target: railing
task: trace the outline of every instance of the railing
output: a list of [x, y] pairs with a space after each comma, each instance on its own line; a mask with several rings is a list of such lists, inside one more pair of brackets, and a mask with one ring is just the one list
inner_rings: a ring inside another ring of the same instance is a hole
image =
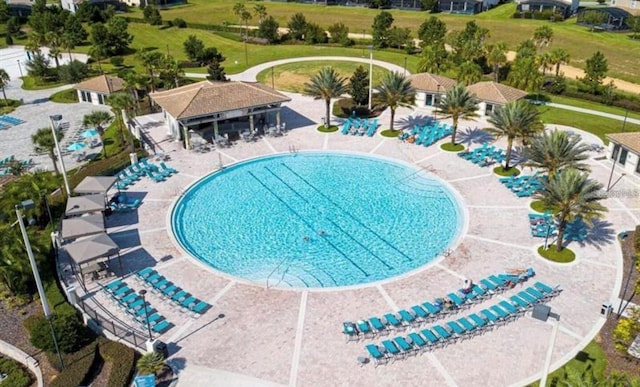
[[102, 315], [96, 310], [90, 306], [83, 300], [79, 299], [77, 306], [81, 309], [97, 324], [99, 329], [107, 331], [117, 337], [131, 344], [135, 347], [143, 351], [146, 351], [146, 342], [149, 338], [141, 333], [136, 331], [130, 327], [118, 325], [112, 320]]

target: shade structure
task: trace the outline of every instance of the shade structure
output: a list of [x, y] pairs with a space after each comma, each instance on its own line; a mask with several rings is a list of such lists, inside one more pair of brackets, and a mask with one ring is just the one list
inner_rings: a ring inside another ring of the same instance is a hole
[[93, 194], [91, 195], [86, 195], [82, 196], [70, 197], [67, 201], [65, 216], [72, 216], [81, 215], [87, 213], [102, 211], [105, 209], [105, 200], [103, 194]]
[[92, 214], [84, 216], [71, 218], [62, 220], [62, 228], [61, 237], [64, 239], [73, 239], [85, 236], [103, 233], [105, 231], [103, 213], [99, 213], [97, 214]]
[[104, 232], [82, 240], [77, 241], [66, 246], [64, 248], [75, 263], [79, 265], [101, 258], [111, 256], [119, 253], [119, 246]]
[[95, 193], [105, 194], [111, 187], [116, 182], [117, 178], [113, 176], [88, 176], [83, 179], [74, 190], [74, 193], [83, 194], [97, 194]]
[[87, 147], [86, 146], [83, 142], [73, 142], [75, 143], [71, 143], [68, 147], [67, 145], [67, 150], [72, 151], [78, 151], [83, 149]]

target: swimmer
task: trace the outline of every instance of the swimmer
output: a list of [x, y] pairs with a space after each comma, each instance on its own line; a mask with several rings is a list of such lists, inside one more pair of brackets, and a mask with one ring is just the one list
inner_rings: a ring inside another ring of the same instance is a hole
[[321, 231], [318, 231], [318, 233], [321, 237], [322, 236], [326, 235], [326, 232], [323, 230], [319, 230]]
[[307, 242], [311, 239], [307, 236], [304, 236], [303, 239], [306, 243]]

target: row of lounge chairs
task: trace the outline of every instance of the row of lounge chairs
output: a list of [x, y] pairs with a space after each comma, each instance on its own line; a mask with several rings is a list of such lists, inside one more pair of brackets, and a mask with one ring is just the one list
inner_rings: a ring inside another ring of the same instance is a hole
[[384, 364], [397, 359], [401, 359], [438, 348], [446, 347], [447, 345], [479, 335], [512, 321], [523, 315], [537, 304], [547, 301], [560, 293], [559, 287], [553, 288], [541, 282], [540, 281], [506, 300], [500, 302], [476, 313], [472, 313], [466, 316], [440, 324], [433, 325], [429, 328], [411, 332], [406, 335], [400, 335], [388, 340], [383, 340], [380, 345], [373, 343], [366, 345], [365, 348], [375, 365]]
[[403, 133], [399, 138], [401, 141], [405, 141], [416, 144], [416, 145], [429, 146], [447, 136], [452, 134], [453, 130], [451, 125], [437, 121], [431, 121], [423, 126], [416, 125], [408, 132]]
[[1, 121], [7, 124], [14, 126], [24, 123], [24, 121], [18, 118], [7, 115], [0, 115], [0, 121]]
[[156, 182], [162, 182], [172, 175], [179, 172], [173, 168], [167, 166], [164, 161], [160, 162], [160, 166], [151, 163], [145, 158], [137, 163], [126, 168], [117, 175], [118, 179], [116, 183], [116, 187], [121, 190], [125, 190], [143, 177], [147, 177]]
[[134, 210], [138, 208], [142, 203], [140, 199], [134, 199], [128, 198], [125, 193], [117, 193], [109, 202], [109, 206], [113, 211], [120, 212], [125, 212]]
[[362, 136], [366, 134], [368, 137], [372, 137], [375, 133], [378, 126], [379, 126], [377, 118], [372, 120], [349, 117], [344, 123], [342, 128], [341, 133], [345, 135], [349, 134]]
[[500, 182], [508, 188], [508, 189], [519, 197], [529, 197], [542, 188], [542, 183], [548, 176], [541, 176], [537, 174], [530, 175], [510, 176], [511, 177], [500, 178]]
[[5, 157], [4, 159], [0, 160], [0, 166], [4, 166], [7, 165], [7, 166], [12, 163], [15, 159], [14, 155], [10, 155], [12, 156]]
[[387, 334], [391, 331], [403, 330], [407, 328], [420, 326], [455, 313], [472, 305], [483, 301], [497, 294], [505, 291], [535, 275], [535, 271], [530, 268], [518, 274], [510, 274], [506, 273], [490, 276], [481, 280], [478, 284], [474, 284], [468, 289], [461, 289], [447, 294], [446, 299], [438, 298], [432, 303], [427, 301], [421, 304], [417, 304], [407, 309], [400, 310], [395, 313], [387, 313], [380, 317], [375, 316], [368, 319], [362, 319], [355, 322], [343, 322], [342, 331], [348, 342], [371, 336]]
[[118, 279], [102, 287], [109, 295], [111, 299], [115, 302], [140, 325], [143, 329], [147, 329], [147, 324], [150, 326], [151, 330], [157, 333], [162, 334], [173, 326], [146, 301], [137, 293], [124, 282], [120, 279]]
[[[557, 228], [553, 216], [549, 213], [542, 214], [532, 213], [528, 215], [531, 234], [534, 237], [544, 238], [557, 235]], [[572, 221], [568, 222], [565, 231], [564, 238], [567, 240], [581, 242], [587, 238], [588, 234], [587, 226], [581, 217], [577, 217]]]
[[152, 291], [179, 308], [183, 312], [192, 312], [195, 318], [205, 313], [211, 306], [206, 302], [199, 299], [177, 286], [153, 269], [148, 267], [141, 270], [136, 273], [136, 278], [146, 286], [151, 288]]
[[492, 165], [496, 163], [501, 163], [506, 161], [506, 153], [503, 149], [495, 147], [494, 145], [489, 145], [488, 142], [484, 142], [481, 146], [472, 150], [464, 152], [458, 153], [458, 156], [475, 164], [481, 167]]

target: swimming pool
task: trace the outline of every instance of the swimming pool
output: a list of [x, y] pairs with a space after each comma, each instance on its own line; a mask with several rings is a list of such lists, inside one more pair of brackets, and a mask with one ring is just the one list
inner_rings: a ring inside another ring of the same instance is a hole
[[463, 228], [463, 211], [454, 193], [441, 180], [414, 166], [381, 158], [348, 153], [326, 152], [304, 152], [263, 157], [235, 164], [203, 178], [186, 191], [176, 203], [171, 214], [172, 231], [180, 245], [192, 256], [220, 271], [268, 286], [313, 288], [358, 285], [390, 278], [423, 266], [448, 249]]

